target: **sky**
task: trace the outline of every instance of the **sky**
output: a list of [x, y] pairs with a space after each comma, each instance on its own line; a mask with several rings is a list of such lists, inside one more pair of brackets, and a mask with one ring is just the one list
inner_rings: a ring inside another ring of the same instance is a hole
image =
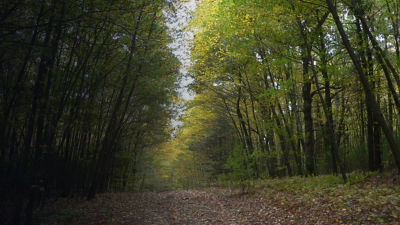
[[[192, 63], [190, 57], [190, 45], [192, 42], [194, 36], [192, 32], [185, 30], [185, 28], [188, 24], [196, 7], [196, 0], [188, 0], [186, 1], [176, 1], [175, 13], [166, 13], [167, 21], [166, 25], [169, 27], [171, 36], [173, 40], [169, 47], [173, 50], [173, 54], [178, 58], [182, 65], [180, 71], [183, 75], [182, 79], [178, 80], [179, 86], [178, 91], [180, 98], [186, 101], [192, 100], [194, 98], [194, 94], [188, 90], [188, 85], [194, 81], [189, 75], [188, 70]], [[184, 113], [184, 108], [180, 107], [178, 110], [178, 114], [176, 118], [172, 119], [172, 125], [174, 128], [173, 136], [174, 135], [178, 127], [182, 125], [182, 121], [179, 121], [179, 117]]]
[[191, 16], [194, 11], [196, 7], [196, 0], [188, 0], [186, 1], [178, 1], [176, 8], [176, 14], [168, 14], [167, 16], [168, 20], [167, 25], [171, 30], [171, 35], [173, 39], [173, 43], [171, 43], [169, 47], [173, 48], [173, 53], [175, 54], [182, 64], [180, 71], [184, 74], [183, 79], [179, 80], [180, 87], [178, 91], [184, 100], [189, 100], [193, 99], [194, 95], [189, 92], [186, 87], [194, 80], [188, 75], [188, 68], [191, 64], [190, 55], [190, 45], [193, 39], [193, 33], [185, 30], [185, 28], [190, 20]]

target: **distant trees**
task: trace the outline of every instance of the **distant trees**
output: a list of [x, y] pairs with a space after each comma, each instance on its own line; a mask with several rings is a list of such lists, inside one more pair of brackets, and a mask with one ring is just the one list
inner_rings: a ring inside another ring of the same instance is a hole
[[[312, 175], [324, 173], [340, 173], [346, 181], [346, 172], [357, 169], [370, 170], [400, 168], [399, 158], [398, 77], [399, 53], [398, 48], [398, 3], [389, 0], [359, 1], [311, 1], [283, 0], [279, 1], [201, 1], [191, 25], [195, 36], [192, 52], [193, 61], [192, 74], [195, 79], [194, 90], [198, 93], [217, 99], [221, 107], [216, 107], [212, 110], [229, 121], [236, 136], [233, 141], [244, 149], [242, 157], [248, 159], [247, 167], [253, 171], [249, 177], [265, 177], [265, 169], [270, 177], [293, 175]], [[224, 164], [226, 159], [217, 163]], [[236, 154], [232, 148], [230, 154]], [[221, 114], [220, 108], [226, 112]]]
[[13, 224], [20, 224], [23, 217], [25, 225], [31, 222], [32, 210], [46, 197], [85, 195], [91, 200], [97, 192], [123, 190], [136, 181], [137, 166], [143, 151], [153, 147], [169, 137], [169, 125], [173, 112], [170, 107], [174, 97], [179, 64], [167, 46], [170, 41], [164, 21], [165, 1], [88, 1], [44, 0], [40, 1], [1, 1], [0, 20], [0, 185], [2, 208], [9, 202], [16, 202], [16, 208], [6, 208], [5, 212], [14, 210]]

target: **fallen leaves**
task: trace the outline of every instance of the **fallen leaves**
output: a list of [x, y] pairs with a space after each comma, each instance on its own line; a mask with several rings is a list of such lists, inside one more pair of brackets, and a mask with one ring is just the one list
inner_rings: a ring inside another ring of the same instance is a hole
[[[278, 180], [279, 184], [275, 186], [271, 183], [259, 186], [250, 194], [239, 194], [227, 188], [212, 187], [206, 190], [181, 190], [165, 192], [129, 193], [112, 193], [100, 195], [94, 200], [90, 201], [75, 199], [62, 199], [49, 203], [45, 209], [37, 216], [37, 223], [42, 225], [59, 224], [83, 225], [98, 224], [118, 225], [131, 224], [226, 224], [325, 224], [400, 224], [400, 188], [396, 185], [387, 185], [383, 181], [379, 186], [374, 179], [355, 185], [342, 185], [338, 184], [311, 188], [299, 184], [298, 189], [294, 187], [285, 187], [285, 180]], [[287, 181], [293, 184], [293, 179]]]

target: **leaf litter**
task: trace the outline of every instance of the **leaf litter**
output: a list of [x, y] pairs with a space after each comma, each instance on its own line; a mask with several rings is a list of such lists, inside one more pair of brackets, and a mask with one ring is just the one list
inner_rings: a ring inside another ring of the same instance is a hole
[[83, 199], [58, 199], [57, 201], [49, 202], [43, 210], [37, 214], [37, 224], [46, 225], [54, 224], [89, 225], [95, 224], [120, 225], [136, 224], [141, 225], [176, 225], [185, 224], [189, 225], [216, 224], [232, 225], [237, 224], [370, 224], [400, 224], [400, 193], [398, 185], [387, 186], [384, 182], [378, 183], [375, 178], [368, 181], [353, 185], [338, 185], [314, 190], [300, 189], [296, 191], [272, 187], [267, 184], [256, 187], [251, 193], [241, 194], [237, 191], [224, 187], [214, 187], [203, 190], [179, 190], [163, 192], [128, 193], [112, 193], [102, 194], [92, 201], [87, 201]]

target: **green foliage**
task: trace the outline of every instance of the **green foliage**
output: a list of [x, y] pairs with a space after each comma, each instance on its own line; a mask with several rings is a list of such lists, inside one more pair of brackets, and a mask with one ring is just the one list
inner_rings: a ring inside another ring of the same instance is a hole
[[253, 172], [250, 165], [249, 166], [249, 161], [246, 150], [240, 145], [236, 145], [232, 150], [226, 162], [225, 167], [229, 171], [228, 176], [228, 177], [234, 181], [243, 182], [248, 179], [251, 178]]
[[349, 166], [349, 171], [357, 170], [361, 170], [365, 171], [367, 170], [368, 162], [368, 154], [367, 152], [368, 150], [366, 146], [356, 146], [345, 150], [349, 153], [346, 154], [346, 161], [351, 162], [353, 162], [348, 164]]
[[379, 171], [368, 172], [364, 172], [357, 170], [354, 171], [348, 174], [348, 180], [347, 184], [350, 185], [359, 183], [364, 182], [369, 178], [369, 177], [378, 175], [379, 173]]
[[[232, 187], [237, 187], [241, 189], [241, 192], [247, 192], [252, 185], [251, 180], [254, 174], [254, 171], [249, 159], [245, 149], [241, 145], [237, 144], [233, 148], [230, 153], [228, 158], [224, 166], [227, 172], [219, 175], [217, 180], [221, 183], [221, 182], [226, 185], [228, 184]], [[251, 157], [257, 157], [255, 155]]]
[[296, 176], [288, 178], [280, 179], [261, 180], [256, 183], [256, 188], [263, 187], [270, 188], [274, 190], [298, 193], [303, 193], [325, 191], [331, 188], [335, 187], [340, 184], [343, 184], [343, 180], [340, 177], [332, 175], [320, 175], [322, 176], [308, 177], [305, 178], [303, 177]]

